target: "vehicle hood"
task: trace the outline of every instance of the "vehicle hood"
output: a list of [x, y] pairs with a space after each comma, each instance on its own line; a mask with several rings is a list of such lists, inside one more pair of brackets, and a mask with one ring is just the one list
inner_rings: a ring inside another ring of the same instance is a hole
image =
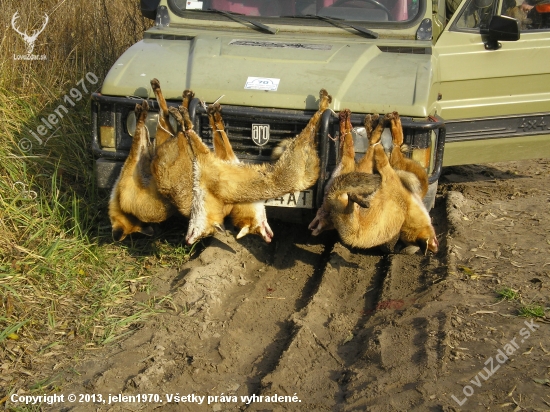
[[[106, 77], [102, 89], [103, 95], [154, 97], [149, 83], [152, 78], [158, 78], [166, 100], [180, 100], [183, 89], [192, 89], [198, 98], [211, 103], [224, 94], [221, 104], [306, 110], [315, 110], [320, 88], [326, 89], [333, 98], [332, 108], [337, 111], [346, 108], [358, 113], [398, 111], [402, 115], [421, 117], [427, 116], [429, 91], [432, 80], [431, 55], [381, 51], [375, 40], [366, 40], [358, 36], [347, 41], [299, 41], [272, 36], [259, 38], [227, 35], [204, 34], [190, 37], [176, 36], [160, 39], [145, 39], [132, 46], [119, 58]], [[244, 88], [251, 77], [279, 80], [277, 91], [269, 91]]]

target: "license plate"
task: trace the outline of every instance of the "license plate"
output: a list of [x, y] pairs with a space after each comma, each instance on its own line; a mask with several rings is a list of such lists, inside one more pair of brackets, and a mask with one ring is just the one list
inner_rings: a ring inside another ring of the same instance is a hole
[[281, 197], [273, 199], [266, 200], [265, 203], [266, 206], [284, 207], [297, 208], [313, 208], [313, 190], [307, 190], [303, 191], [286, 194]]

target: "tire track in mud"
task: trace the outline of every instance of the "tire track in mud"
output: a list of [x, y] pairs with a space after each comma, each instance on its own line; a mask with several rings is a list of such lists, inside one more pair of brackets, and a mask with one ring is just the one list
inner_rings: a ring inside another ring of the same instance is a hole
[[[120, 346], [123, 350], [113, 355], [86, 385], [88, 391], [119, 391], [130, 394], [153, 390], [168, 393], [235, 396], [238, 401], [227, 404], [163, 404], [163, 410], [225, 410], [232, 409], [269, 410], [363, 410], [370, 406], [390, 405], [397, 410], [410, 410], [411, 404], [421, 404], [426, 397], [422, 395], [424, 379], [436, 371], [443, 352], [442, 343], [446, 322], [446, 314], [425, 309], [434, 299], [434, 293], [429, 291], [444, 257], [428, 257], [417, 255], [384, 254], [375, 250], [350, 249], [338, 242], [335, 231], [313, 239], [305, 227], [275, 222], [274, 230], [287, 236], [277, 236], [271, 245], [260, 244], [257, 238], [246, 238], [239, 242], [231, 237], [216, 239], [179, 274], [166, 273], [165, 278], [171, 280], [175, 306], [187, 308], [191, 304], [189, 312], [166, 313]], [[240, 397], [254, 395], [297, 395], [302, 403], [253, 403], [246, 405]], [[446, 213], [441, 208], [435, 214]]]
[[294, 231], [292, 235], [275, 245], [275, 251], [270, 260], [270, 264], [259, 269], [261, 274], [251, 290], [248, 290], [241, 303], [226, 320], [226, 334], [220, 338], [217, 350], [221, 357], [218, 369], [224, 369], [248, 377], [246, 381], [249, 394], [258, 393], [261, 379], [274, 368], [280, 356], [287, 347], [293, 331], [293, 326], [289, 318], [297, 310], [301, 309], [315, 292], [322, 277], [328, 254], [332, 248], [335, 240], [330, 240], [326, 243], [307, 243], [310, 238], [306, 231]]
[[[423, 403], [423, 398], [417, 387], [429, 371], [434, 372], [444, 352], [441, 348], [447, 318], [442, 312], [436, 317], [422, 313], [428, 290], [440, 265], [439, 259], [417, 255], [382, 255], [370, 250], [350, 249], [336, 242], [317, 291], [307, 306], [292, 316], [294, 335], [275, 369], [262, 380], [263, 394], [303, 395], [300, 410], [360, 410], [371, 405], [388, 404], [400, 410], [408, 410], [412, 403]], [[262, 410], [261, 405], [252, 405], [246, 410]], [[281, 403], [280, 408], [294, 410], [294, 406]], [[388, 403], [388, 389], [392, 395]]]

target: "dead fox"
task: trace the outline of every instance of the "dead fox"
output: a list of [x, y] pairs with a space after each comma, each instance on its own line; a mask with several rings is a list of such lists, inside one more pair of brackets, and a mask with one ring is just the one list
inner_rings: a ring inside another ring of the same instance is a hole
[[[223, 219], [223, 207], [229, 204], [253, 202], [275, 198], [291, 192], [304, 190], [312, 186], [318, 179], [320, 162], [317, 152], [317, 143], [316, 138], [322, 114], [328, 107], [332, 99], [323, 88], [320, 93], [320, 107], [300, 134], [296, 138], [285, 141], [286, 148], [275, 164], [252, 165], [246, 164], [236, 164], [221, 160], [210, 153], [208, 149], [192, 129], [186, 132], [194, 154], [193, 171], [194, 182], [193, 191], [193, 204], [191, 212], [191, 219], [187, 235], [187, 242], [191, 243], [214, 232], [215, 228], [220, 226]], [[184, 125], [189, 122], [187, 113], [184, 108], [178, 122]]]
[[[158, 79], [152, 79], [151, 84], [159, 105], [159, 120], [157, 126], [154, 145], [149, 144], [148, 130], [144, 124], [148, 109], [148, 105], [145, 101], [140, 108], [136, 110], [136, 129], [130, 154], [113, 189], [109, 206], [109, 212], [113, 229], [113, 238], [118, 241], [122, 240], [129, 234], [137, 232], [153, 235], [153, 228], [145, 223], [159, 223], [175, 213], [175, 208], [169, 203], [167, 198], [159, 188], [158, 182], [164, 182], [164, 179], [157, 179], [152, 172], [152, 167], [157, 157], [156, 154], [161, 146], [170, 139], [175, 140], [173, 128], [169, 122], [168, 113], [168, 107], [160, 89], [160, 85]], [[160, 198], [163, 207], [155, 209], [159, 202]], [[139, 202], [132, 202], [133, 197], [140, 198]], [[151, 216], [151, 209], [158, 211]], [[121, 198], [124, 205], [121, 208]], [[173, 153], [167, 149], [167, 153]]]
[[[170, 200], [181, 214], [186, 217], [190, 216], [191, 210], [193, 181], [192, 172], [193, 165], [192, 160], [193, 156], [186, 136], [183, 129], [179, 128], [173, 137], [166, 138], [163, 143], [157, 146], [156, 151], [156, 155], [153, 159], [151, 166], [151, 171], [157, 183], [159, 192]], [[162, 111], [171, 114], [175, 108], [166, 106], [160, 87], [153, 88]], [[188, 107], [189, 103], [194, 97], [194, 93], [188, 89], [183, 92], [183, 106]], [[170, 122], [166, 121], [167, 131], [172, 132]]]
[[[264, 201], [249, 203], [238, 203], [233, 205], [230, 215], [234, 225], [240, 230], [236, 237], [238, 240], [248, 234], [258, 234], [268, 243], [272, 241], [273, 233], [268, 223], [266, 213]], [[224, 159], [228, 161], [236, 164], [240, 163], [231, 146], [227, 135], [221, 115], [221, 106], [217, 103], [209, 106], [207, 111], [213, 135], [213, 141], [214, 151], [220, 159]]]
[[[387, 114], [378, 124], [370, 136], [370, 145], [365, 156], [366, 162], [360, 162], [360, 167], [368, 172], [353, 172], [336, 177], [327, 196], [327, 207], [330, 211], [330, 217], [344, 242], [354, 247], [369, 248], [387, 243], [399, 235], [400, 239], [409, 244], [417, 244], [425, 254], [427, 250], [437, 252], [438, 244], [430, 218], [418, 194], [420, 186], [418, 179], [413, 173], [402, 171], [397, 172], [392, 168], [380, 142], [381, 132], [386, 121], [393, 119], [393, 114]], [[368, 158], [372, 158], [372, 169], [378, 170], [379, 176], [369, 172]]]
[[149, 106], [145, 100], [141, 105], [137, 104], [135, 108], [136, 122], [136, 128], [130, 152], [124, 164], [120, 174], [112, 190], [109, 205], [109, 215], [111, 222], [114, 241], [122, 241], [128, 234], [139, 232], [148, 235], [153, 235], [153, 228], [145, 223], [157, 223], [165, 220], [175, 212], [174, 208], [166, 198], [159, 193], [155, 180], [151, 174], [151, 159], [154, 153], [154, 149], [151, 144], [145, 122]]
[[326, 203], [326, 199], [329, 191], [336, 177], [354, 171], [356, 167], [355, 160], [355, 153], [354, 144], [352, 136], [351, 113], [350, 109], [345, 109], [339, 112], [340, 144], [340, 158], [339, 162], [333, 171], [329, 180], [325, 185], [323, 202], [321, 206], [318, 210], [315, 217], [308, 227], [312, 231], [312, 235], [316, 236], [326, 230], [334, 229], [330, 216], [330, 211]]
[[[131, 152], [113, 189], [109, 206], [109, 213], [112, 223], [114, 240], [121, 241], [129, 234], [136, 232], [152, 235], [154, 230], [144, 222], [157, 223], [166, 219], [175, 212], [175, 208], [168, 201], [177, 205], [181, 213], [186, 216], [190, 215], [192, 195], [192, 166], [190, 148], [184, 135], [177, 137], [169, 121], [169, 110], [161, 91], [158, 79], [152, 79], [151, 84], [159, 105], [159, 117], [154, 144], [150, 144], [144, 121], [147, 115], [148, 106], [146, 102], [136, 109], [136, 129]], [[259, 233], [266, 241], [270, 241], [273, 235], [266, 219], [264, 205], [241, 205], [233, 211], [235, 225], [240, 229], [239, 238], [249, 233]], [[228, 141], [226, 141], [227, 148], [217, 145], [217, 154], [223, 158], [230, 155], [236, 159]], [[192, 91], [185, 91], [183, 95], [183, 105], [187, 108], [194, 95]]]
[[[356, 165], [355, 158], [355, 150], [352, 135], [351, 113], [349, 109], [344, 109], [339, 113], [340, 127], [340, 151], [341, 155], [339, 164], [337, 165], [325, 187], [325, 194], [322, 206], [319, 209], [316, 216], [309, 226], [312, 231], [312, 235], [315, 236], [326, 230], [335, 229], [330, 218], [330, 212], [326, 203], [326, 199], [335, 178], [342, 175], [355, 171], [365, 173], [372, 174], [376, 171], [374, 166], [373, 157], [373, 149], [370, 145], [362, 159]], [[384, 130], [383, 123], [378, 123], [379, 114], [365, 116], [365, 126], [369, 141], [379, 141]], [[374, 123], [377, 124], [376, 128], [372, 128]]]

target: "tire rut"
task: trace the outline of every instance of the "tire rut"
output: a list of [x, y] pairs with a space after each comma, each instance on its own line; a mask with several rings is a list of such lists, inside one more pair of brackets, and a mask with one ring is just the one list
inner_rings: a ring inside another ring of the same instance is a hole
[[[262, 380], [263, 394], [289, 395], [307, 393], [307, 402], [300, 404], [300, 410], [355, 410], [380, 403], [379, 395], [387, 397], [387, 389], [398, 386], [406, 395], [392, 397], [390, 403], [399, 409], [408, 409], [411, 397], [422, 403], [422, 395], [416, 388], [429, 371], [437, 370], [443, 352], [441, 348], [447, 318], [442, 310], [435, 316], [423, 315], [423, 309], [433, 298], [430, 288], [442, 264], [439, 257], [412, 255], [382, 255], [373, 250], [355, 250], [336, 243], [332, 251], [317, 291], [306, 307], [292, 316], [295, 332], [275, 369]], [[279, 407], [293, 409], [292, 405], [281, 404]], [[247, 410], [261, 410], [252, 404]]]
[[165, 274], [166, 278], [172, 280], [173, 304], [180, 308], [192, 308], [187, 312], [166, 313], [136, 335], [142, 338], [121, 345], [124, 350], [104, 359], [88, 379], [87, 389], [137, 393], [154, 389], [159, 392], [210, 395], [229, 395], [235, 398], [228, 406], [216, 401], [210, 404], [163, 404], [163, 410], [225, 410], [229, 409], [266, 410], [266, 403], [245, 403], [241, 397], [256, 395], [298, 396], [300, 403], [270, 403], [268, 410], [363, 410], [371, 406], [385, 404], [399, 410], [410, 410], [412, 402], [422, 404], [426, 375], [437, 373], [445, 350], [443, 342], [447, 320], [443, 303], [437, 306], [433, 284], [444, 263], [445, 255], [433, 257], [386, 254], [375, 250], [351, 249], [338, 242], [336, 232], [312, 238], [306, 228], [276, 222], [275, 230], [288, 236], [280, 236], [270, 245], [261, 244], [254, 237], [237, 242], [229, 237], [214, 239], [206, 249], [179, 274]]
[[327, 249], [333, 246], [320, 243], [307, 243], [308, 237], [301, 230], [298, 234], [275, 245], [275, 251], [271, 259], [272, 263], [261, 268], [258, 273], [253, 288], [247, 291], [246, 295], [225, 322], [226, 333], [220, 339], [217, 349], [222, 359], [217, 370], [230, 370], [243, 376], [247, 376], [246, 383], [249, 394], [258, 393], [260, 381], [277, 363], [280, 356], [287, 347], [293, 331], [292, 324], [287, 318], [306, 303], [315, 292], [322, 273]]

